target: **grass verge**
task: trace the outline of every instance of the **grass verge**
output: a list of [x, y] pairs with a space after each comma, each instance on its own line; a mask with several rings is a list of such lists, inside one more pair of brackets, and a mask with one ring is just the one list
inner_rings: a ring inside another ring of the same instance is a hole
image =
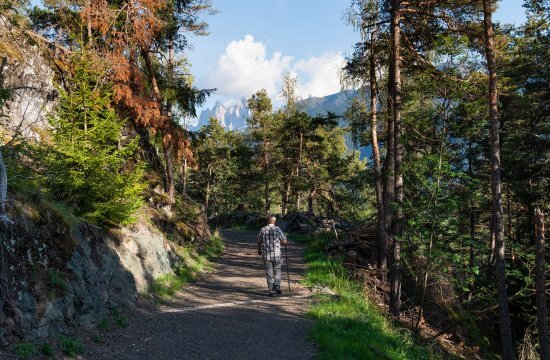
[[311, 339], [317, 344], [319, 352], [319, 359], [328, 359], [332, 360], [343, 359], [401, 359], [405, 360], [420, 359], [433, 359], [438, 358], [430, 349], [416, 344], [412, 335], [405, 330], [395, 327], [387, 317], [373, 304], [364, 295], [361, 285], [356, 281], [351, 279], [339, 259], [329, 259], [324, 253], [324, 247], [329, 240], [327, 236], [319, 235], [305, 239], [299, 239], [300, 243], [305, 241], [307, 248], [305, 259], [307, 266], [304, 282], [306, 286], [320, 286], [329, 287], [337, 296], [319, 295], [318, 300], [309, 308], [308, 313], [315, 321], [311, 334]]
[[160, 299], [168, 299], [171, 297], [186, 284], [196, 279], [200, 273], [206, 272], [212, 270], [212, 260], [220, 256], [223, 252], [223, 239], [216, 229], [212, 235], [210, 241], [206, 242], [202, 248], [200, 249], [193, 245], [180, 246], [175, 247], [175, 251], [181, 260], [181, 263], [174, 269], [174, 273], [161, 276], [154, 281], [152, 288], [153, 293]]

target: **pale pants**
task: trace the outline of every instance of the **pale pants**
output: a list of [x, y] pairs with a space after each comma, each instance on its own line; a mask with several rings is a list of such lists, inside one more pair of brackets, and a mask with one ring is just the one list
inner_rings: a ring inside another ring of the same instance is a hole
[[273, 260], [264, 260], [265, 270], [267, 282], [268, 290], [272, 290], [274, 286], [280, 286], [281, 280], [281, 271], [283, 262], [282, 258], [276, 258]]

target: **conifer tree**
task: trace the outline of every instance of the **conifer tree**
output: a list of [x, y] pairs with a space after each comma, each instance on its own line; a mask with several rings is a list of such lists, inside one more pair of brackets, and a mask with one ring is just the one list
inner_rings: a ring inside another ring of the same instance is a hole
[[142, 169], [133, 159], [137, 144], [137, 139], [129, 140], [123, 137], [124, 120], [120, 119], [112, 107], [113, 94], [111, 85], [105, 81], [106, 75], [99, 61], [92, 60], [92, 56], [84, 49], [72, 55], [70, 62], [72, 68], [68, 89], [58, 87], [60, 98], [58, 104], [49, 118], [51, 129], [51, 139], [47, 140], [42, 148], [47, 173], [43, 178], [43, 182], [52, 197], [59, 201], [63, 201], [72, 206], [76, 214], [90, 221], [112, 225], [126, 223], [132, 220], [133, 213], [141, 206], [143, 185], [141, 185]]

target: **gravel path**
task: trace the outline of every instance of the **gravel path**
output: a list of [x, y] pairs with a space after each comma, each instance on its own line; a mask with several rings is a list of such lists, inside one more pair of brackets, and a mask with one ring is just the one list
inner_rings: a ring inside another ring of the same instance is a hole
[[106, 344], [93, 346], [86, 357], [90, 359], [283, 359], [312, 359], [316, 352], [314, 345], [306, 339], [311, 324], [311, 320], [305, 318], [303, 314], [310, 301], [310, 291], [298, 284], [305, 267], [301, 247], [295, 244], [289, 244], [288, 249], [292, 292], [289, 296], [286, 278], [286, 264], [283, 268], [284, 274], [283, 294], [273, 298], [266, 297], [267, 289], [261, 260], [256, 255], [255, 232], [226, 230], [222, 234], [226, 242], [224, 255], [218, 260], [214, 271], [201, 277], [197, 282], [187, 285], [170, 303], [157, 306], [154, 310], [140, 308], [137, 314], [131, 316], [129, 328], [111, 333]]

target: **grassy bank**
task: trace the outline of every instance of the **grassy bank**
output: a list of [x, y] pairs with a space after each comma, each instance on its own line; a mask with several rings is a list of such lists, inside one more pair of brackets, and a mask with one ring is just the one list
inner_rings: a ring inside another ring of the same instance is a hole
[[160, 299], [167, 299], [171, 297], [187, 283], [197, 278], [201, 273], [212, 270], [212, 265], [211, 261], [219, 256], [223, 253], [223, 239], [217, 230], [212, 233], [210, 241], [206, 242], [201, 250], [192, 244], [184, 246], [179, 246], [174, 249], [181, 261], [179, 265], [174, 269], [174, 273], [165, 275], [155, 279], [152, 288], [153, 293]]
[[305, 242], [307, 246], [306, 256], [307, 270], [304, 282], [308, 286], [321, 286], [329, 288], [338, 295], [319, 295], [319, 299], [310, 308], [308, 313], [315, 321], [310, 338], [318, 345], [320, 359], [328, 359], [332, 360], [343, 359], [432, 359], [437, 358], [430, 349], [416, 344], [412, 335], [405, 330], [395, 327], [389, 319], [385, 317], [381, 311], [364, 296], [361, 285], [356, 281], [352, 280], [338, 259], [328, 259], [323, 250], [328, 238], [321, 236], [317, 236], [306, 239], [300, 238], [301, 242]]

